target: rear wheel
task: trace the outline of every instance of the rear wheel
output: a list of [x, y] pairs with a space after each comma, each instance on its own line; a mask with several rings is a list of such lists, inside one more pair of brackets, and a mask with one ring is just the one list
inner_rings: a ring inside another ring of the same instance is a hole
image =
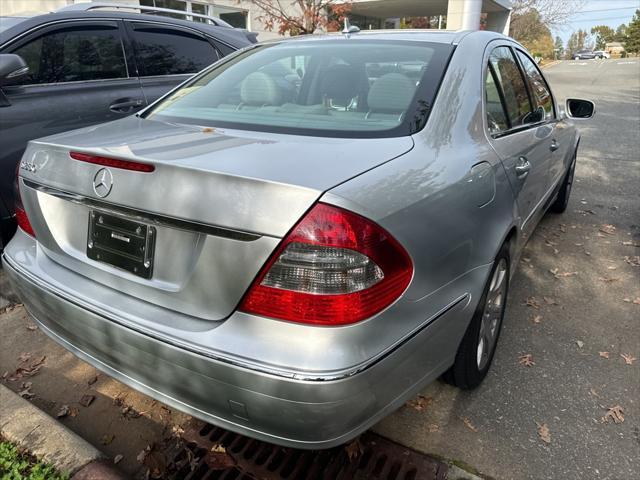
[[479, 386], [486, 376], [489, 370], [495, 351], [500, 333], [505, 310], [509, 283], [510, 260], [508, 246], [504, 245], [497, 256], [482, 297], [477, 307], [471, 322], [459, 347], [454, 364], [443, 376], [444, 380], [462, 389], [470, 390]]
[[551, 212], [557, 213], [561, 213], [565, 212], [568, 206], [572, 187], [574, 180], [576, 161], [576, 154], [574, 157], [555, 201], [549, 208]]

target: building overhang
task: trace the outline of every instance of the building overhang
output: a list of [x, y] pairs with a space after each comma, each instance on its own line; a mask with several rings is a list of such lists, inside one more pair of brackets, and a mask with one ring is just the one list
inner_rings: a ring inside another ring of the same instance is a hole
[[[412, 17], [446, 15], [449, 6], [450, 0], [353, 0], [351, 12], [358, 15], [373, 17], [384, 19], [387, 18]], [[497, 12], [509, 12], [512, 7], [511, 0], [482, 0], [482, 12], [488, 13]], [[459, 1], [455, 3], [463, 3]]]

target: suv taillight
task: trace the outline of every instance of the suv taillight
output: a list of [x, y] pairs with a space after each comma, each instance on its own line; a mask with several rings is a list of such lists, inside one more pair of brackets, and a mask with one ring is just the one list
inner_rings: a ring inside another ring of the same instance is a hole
[[19, 170], [20, 160], [16, 167], [16, 171], [14, 187], [14, 195], [15, 213], [18, 226], [26, 233], [35, 238], [35, 233], [31, 225], [21, 200], [19, 185]]
[[353, 323], [369, 318], [389, 306], [405, 291], [413, 275], [413, 265], [408, 253], [391, 235], [379, 226], [361, 216], [334, 206], [317, 203], [285, 238], [262, 270], [245, 296], [239, 308], [244, 312], [302, 323], [325, 325], [341, 325]]

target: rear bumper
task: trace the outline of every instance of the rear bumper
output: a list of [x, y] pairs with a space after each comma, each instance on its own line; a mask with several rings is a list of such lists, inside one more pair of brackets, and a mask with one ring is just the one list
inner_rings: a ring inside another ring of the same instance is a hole
[[9, 253], [5, 252], [3, 262], [11, 282], [30, 313], [51, 338], [84, 360], [118, 380], [173, 407], [203, 420], [239, 433], [270, 442], [298, 448], [328, 448], [348, 441], [397, 408], [426, 384], [436, 378], [452, 363], [459, 330], [463, 329], [471, 310], [466, 297], [455, 303], [427, 326], [390, 353], [358, 373], [335, 380], [298, 380], [211, 358], [165, 342], [116, 322], [93, 310], [74, 296], [72, 291], [50, 285]]

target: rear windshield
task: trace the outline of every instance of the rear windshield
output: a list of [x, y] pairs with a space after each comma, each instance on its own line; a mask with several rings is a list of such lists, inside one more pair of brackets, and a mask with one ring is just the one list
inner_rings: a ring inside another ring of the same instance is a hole
[[305, 135], [351, 137], [382, 137], [410, 135], [424, 126], [451, 51], [451, 46], [421, 42], [352, 39], [319, 41], [294, 41], [258, 46], [242, 52], [214, 66], [166, 98], [145, 114], [146, 118], [207, 126]]

